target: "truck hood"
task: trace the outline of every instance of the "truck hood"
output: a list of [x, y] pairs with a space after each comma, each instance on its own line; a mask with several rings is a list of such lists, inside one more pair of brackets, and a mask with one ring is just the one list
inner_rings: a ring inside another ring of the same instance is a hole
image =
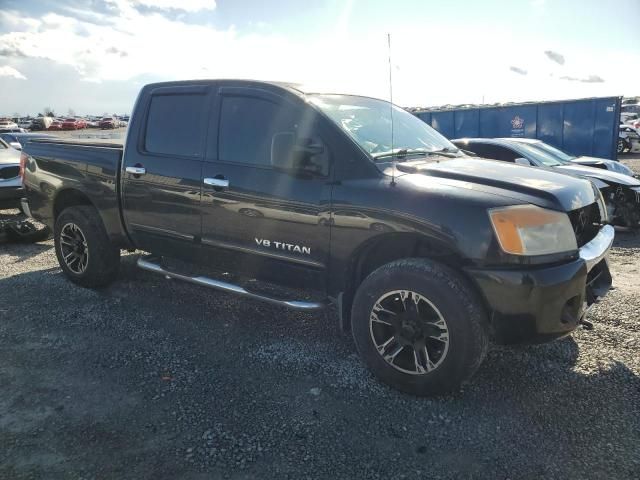
[[456, 186], [480, 191], [513, 199], [518, 203], [529, 203], [543, 207], [564, 211], [570, 211], [590, 204], [596, 201], [594, 189], [591, 183], [582, 179], [539, 168], [534, 168], [491, 160], [464, 157], [437, 161], [425, 161], [397, 164], [397, 169], [404, 173], [436, 177], [445, 182], [449, 181]]
[[576, 175], [584, 176], [596, 179], [604, 182], [610, 184], [629, 186], [640, 186], [640, 181], [628, 175], [609, 170], [581, 165], [560, 165], [562, 166], [553, 167], [558, 170]]
[[595, 157], [582, 156], [572, 159], [571, 162], [573, 163], [585, 166], [599, 168], [631, 176], [633, 177], [634, 175], [633, 171], [628, 167], [617, 161]]
[[16, 164], [20, 163], [20, 152], [14, 148], [7, 148], [9, 149], [0, 148], [0, 164]]

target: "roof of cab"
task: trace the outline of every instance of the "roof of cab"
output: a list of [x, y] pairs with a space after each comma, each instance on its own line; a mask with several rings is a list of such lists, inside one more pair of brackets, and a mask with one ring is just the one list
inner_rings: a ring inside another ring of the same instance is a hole
[[189, 80], [181, 80], [161, 82], [147, 84], [142, 88], [149, 89], [153, 89], [163, 87], [196, 85], [209, 85], [220, 82], [237, 84], [239, 86], [270, 86], [286, 90], [297, 95], [303, 95], [310, 92], [303, 91], [301, 85], [286, 82], [243, 79], [193, 79]]
[[143, 89], [153, 89], [163, 87], [178, 86], [201, 85], [209, 85], [218, 82], [223, 82], [228, 84], [233, 83], [239, 86], [256, 87], [263, 86], [279, 88], [300, 97], [316, 94], [347, 95], [366, 98], [376, 98], [363, 95], [353, 94], [328, 90], [318, 85], [278, 81], [272, 81], [245, 79], [194, 79], [190, 80], [182, 80], [152, 83], [144, 86]]

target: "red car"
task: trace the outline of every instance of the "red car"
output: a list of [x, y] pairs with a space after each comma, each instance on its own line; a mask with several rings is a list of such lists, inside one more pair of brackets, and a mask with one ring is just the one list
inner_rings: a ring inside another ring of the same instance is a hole
[[75, 130], [82, 129], [86, 128], [86, 121], [82, 119], [72, 118], [68, 118], [63, 121], [62, 125], [62, 129], [65, 130]]
[[102, 129], [112, 129], [116, 128], [116, 121], [114, 118], [110, 117], [105, 117], [101, 119], [99, 123], [99, 127]]
[[74, 118], [68, 118], [63, 121], [62, 125], [62, 129], [65, 130], [74, 130], [78, 129], [78, 123], [76, 119]]
[[47, 130], [62, 130], [63, 128], [62, 129], [63, 122], [57, 120], [53, 122], [50, 125]]

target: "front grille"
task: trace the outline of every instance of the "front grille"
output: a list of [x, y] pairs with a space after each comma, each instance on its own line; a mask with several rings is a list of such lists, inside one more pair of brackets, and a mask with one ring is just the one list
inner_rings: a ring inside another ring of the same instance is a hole
[[12, 179], [16, 177], [18, 177], [20, 169], [19, 166], [10, 166], [4, 168], [0, 167], [0, 179], [5, 180]]
[[600, 228], [601, 221], [600, 211], [596, 202], [585, 207], [578, 209], [572, 211], [568, 213], [577, 241], [578, 247], [581, 247], [593, 239], [597, 234]]

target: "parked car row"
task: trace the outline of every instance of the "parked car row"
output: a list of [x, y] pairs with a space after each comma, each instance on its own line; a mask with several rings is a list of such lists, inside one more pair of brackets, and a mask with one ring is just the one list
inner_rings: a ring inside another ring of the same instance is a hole
[[107, 129], [125, 127], [128, 125], [129, 116], [97, 117], [74, 117], [56, 118], [55, 117], [41, 117], [21, 119], [16, 120], [6, 118], [0, 120], [0, 132], [21, 132], [50, 130], [54, 131], [67, 130], [81, 130], [87, 128], [98, 128]]

